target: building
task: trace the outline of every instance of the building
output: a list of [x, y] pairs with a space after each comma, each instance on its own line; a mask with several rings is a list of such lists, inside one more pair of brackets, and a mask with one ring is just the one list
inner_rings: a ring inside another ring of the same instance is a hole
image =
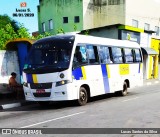
[[159, 39], [160, 33], [160, 4], [159, 0], [40, 0], [40, 4], [38, 7], [38, 15], [39, 29], [39, 33], [43, 33], [46, 31], [52, 34], [56, 34], [59, 32], [63, 32], [82, 31], [82, 33], [89, 31], [89, 35], [105, 37], [117, 39], [126, 39], [138, 42], [144, 50], [144, 54], [143, 56], [145, 61], [143, 66], [144, 70], [144, 78], [147, 79], [156, 78], [160, 77], [158, 65], [158, 56], [160, 48], [160, 37]]
[[103, 26], [115, 24], [122, 24], [142, 29], [155, 31], [158, 36], [160, 32], [160, 2], [157, 1], [159, 0], [39, 0], [38, 13], [39, 33], [43, 33], [46, 31], [51, 33], [52, 34], [57, 34], [59, 30], [60, 31], [69, 32], [83, 30], [100, 27]]
[[39, 33], [42, 34], [47, 31], [48, 32], [52, 34], [56, 34], [59, 32], [69, 32], [77, 30], [82, 30], [83, 28], [83, 4], [82, 0], [39, 0], [38, 13], [38, 17]]

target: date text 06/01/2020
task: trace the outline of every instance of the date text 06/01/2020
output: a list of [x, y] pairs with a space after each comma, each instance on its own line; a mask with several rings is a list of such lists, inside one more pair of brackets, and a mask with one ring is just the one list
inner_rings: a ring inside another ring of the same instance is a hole
[[34, 13], [13, 13], [13, 17], [34, 17]]

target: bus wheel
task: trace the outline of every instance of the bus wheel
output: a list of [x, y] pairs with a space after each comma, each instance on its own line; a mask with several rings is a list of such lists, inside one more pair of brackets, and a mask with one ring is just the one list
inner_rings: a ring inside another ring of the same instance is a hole
[[86, 89], [84, 87], [80, 87], [79, 94], [78, 105], [82, 106], [86, 104], [88, 100], [88, 95]]
[[48, 101], [39, 101], [37, 102], [40, 106], [45, 107], [46, 105], [46, 107], [51, 103]]
[[121, 92], [121, 96], [126, 96], [127, 94], [127, 83], [125, 81], [123, 85], [123, 90]]

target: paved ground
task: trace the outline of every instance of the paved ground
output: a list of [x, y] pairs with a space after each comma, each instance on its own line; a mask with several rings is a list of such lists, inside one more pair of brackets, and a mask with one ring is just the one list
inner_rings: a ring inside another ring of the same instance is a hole
[[[8, 98], [4, 97], [6, 98], [0, 98], [0, 110], [12, 108], [22, 106], [24, 106], [35, 103], [33, 102], [27, 102], [24, 100], [16, 100], [12, 98]], [[156, 84], [160, 83], [160, 81], [158, 80], [153, 79], [151, 80], [144, 80], [144, 85], [147, 86]]]
[[[73, 102], [53, 103], [53, 105], [47, 106], [43, 108], [36, 104], [32, 105], [28, 105], [23, 107], [12, 108], [12, 109], [1, 110], [0, 117], [0, 127], [5, 128], [49, 128], [139, 128], [158, 128], [160, 124], [160, 112], [159, 108], [160, 92], [160, 84], [153, 84], [149, 86], [144, 86], [136, 88], [130, 89], [128, 95], [124, 97], [119, 97], [112, 94], [109, 97], [109, 94], [105, 96], [97, 97], [92, 98], [91, 101], [84, 106], [79, 107], [75, 106]], [[145, 135], [139, 134], [125, 134], [115, 135], [111, 134], [107, 135], [94, 134], [94, 135], [89, 134], [79, 135], [83, 132], [76, 131], [80, 134], [68, 135], [65, 134], [61, 135], [54, 135], [56, 134], [48, 135], [43, 135], [46, 137], [50, 136], [55, 137], [102, 137], [147, 137], [159, 137], [160, 134], [156, 135], [150, 134]], [[30, 135], [34, 137], [36, 135]], [[61, 133], [64, 131], [62, 129]], [[75, 130], [72, 132], [76, 132]], [[18, 135], [14, 135], [15, 137]]]

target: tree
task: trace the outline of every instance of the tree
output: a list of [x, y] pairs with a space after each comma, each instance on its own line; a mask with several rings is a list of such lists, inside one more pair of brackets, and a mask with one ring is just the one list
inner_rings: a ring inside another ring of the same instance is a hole
[[37, 40], [48, 36], [52, 36], [51, 35], [49, 32], [45, 32], [42, 36], [42, 34], [37, 35], [39, 36], [33, 37], [32, 38], [32, 39], [36, 39]]
[[41, 34], [36, 37], [30, 36], [30, 34], [26, 28], [21, 24], [12, 19], [7, 15], [0, 15], [0, 50], [5, 50], [6, 48], [6, 43], [11, 40], [13, 40], [17, 38], [22, 38], [37, 39], [35, 40], [48, 36], [52, 35], [51, 34], [47, 32], [46, 31], [44, 35]]
[[7, 41], [15, 39], [18, 37], [14, 29], [11, 24], [7, 24], [5, 27], [0, 29], [0, 49], [5, 49], [5, 45], [7, 42]]
[[4, 28], [0, 28], [0, 50], [5, 50], [6, 48], [6, 43], [11, 40], [13, 40], [17, 38], [22, 38], [37, 39], [35, 40], [46, 37], [51, 35], [51, 34], [47, 32], [46, 31], [44, 35], [41, 34], [36, 37], [30, 36], [30, 35], [26, 28], [22, 25], [21, 25], [17, 31], [17, 32], [15, 31], [11, 24], [7, 24]]
[[21, 27], [17, 30], [17, 34], [18, 36], [16, 37], [21, 38], [31, 38], [31, 37], [27, 29], [22, 25], [19, 26]]
[[20, 28], [18, 23], [14, 20], [9, 17], [9, 16], [5, 14], [6, 15], [0, 15], [0, 29], [5, 27], [7, 24], [11, 24], [14, 29], [14, 31], [18, 32], [16, 31]]

